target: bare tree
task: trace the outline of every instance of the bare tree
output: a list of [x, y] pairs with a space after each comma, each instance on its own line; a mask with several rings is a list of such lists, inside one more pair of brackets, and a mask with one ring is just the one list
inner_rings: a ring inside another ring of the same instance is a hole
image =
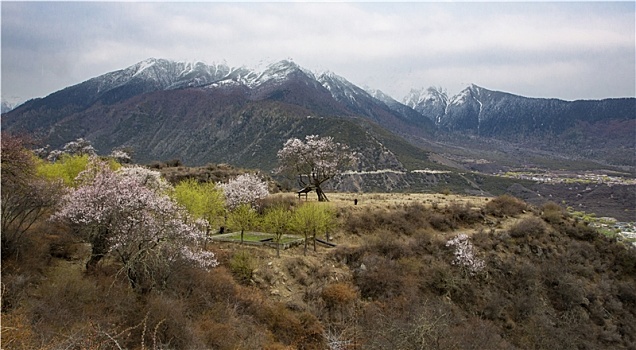
[[1, 234], [2, 252], [11, 254], [17, 252], [28, 229], [50, 209], [55, 205], [60, 189], [55, 183], [51, 183], [37, 176], [36, 171], [35, 155], [25, 147], [29, 142], [28, 138], [3, 133], [1, 144], [2, 159], [1, 166]]

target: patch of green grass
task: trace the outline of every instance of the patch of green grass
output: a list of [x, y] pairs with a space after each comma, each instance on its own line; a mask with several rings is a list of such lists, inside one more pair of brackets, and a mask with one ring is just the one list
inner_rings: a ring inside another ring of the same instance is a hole
[[[244, 232], [243, 240], [247, 242], [259, 242], [271, 238], [274, 243], [277, 237], [273, 234], [257, 232]], [[303, 237], [297, 236], [285, 235], [281, 238], [280, 243], [284, 244], [292, 242], [302, 238]], [[234, 232], [224, 237], [231, 240], [235, 240], [240, 242], [241, 238], [240, 232]]]

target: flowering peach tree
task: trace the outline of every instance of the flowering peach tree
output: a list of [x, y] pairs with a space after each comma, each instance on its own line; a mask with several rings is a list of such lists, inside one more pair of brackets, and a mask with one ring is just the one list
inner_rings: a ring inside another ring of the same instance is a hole
[[79, 235], [92, 245], [91, 256], [86, 265], [88, 271], [94, 270], [100, 260], [108, 254], [120, 259], [125, 273], [134, 289], [146, 292], [166, 280], [172, 268], [180, 263], [192, 263], [204, 268], [211, 268], [218, 265], [213, 253], [200, 249], [200, 244], [206, 236], [197, 223], [190, 219], [184, 210], [162, 191], [166, 184], [159, 180], [157, 174], [149, 174], [150, 170], [139, 169], [119, 171], [112, 171], [105, 162], [93, 159], [86, 170], [78, 175], [79, 186], [69, 191], [62, 199], [62, 206], [52, 219], [68, 222]]
[[259, 176], [255, 174], [246, 173], [229, 180], [229, 182], [225, 184], [219, 184], [219, 187], [223, 190], [225, 197], [226, 205], [228, 209], [233, 210], [244, 204], [248, 204], [255, 208], [258, 205], [259, 201], [269, 195], [269, 191], [267, 183]]
[[332, 137], [320, 137], [316, 135], [307, 135], [304, 141], [296, 138], [292, 138], [286, 141], [282, 149], [277, 152], [279, 163], [278, 172], [287, 174], [297, 177], [298, 182], [301, 187], [315, 190], [318, 196], [318, 201], [329, 201], [321, 187], [322, 184], [340, 173], [350, 166], [354, 159], [353, 154], [346, 145], [335, 142]]

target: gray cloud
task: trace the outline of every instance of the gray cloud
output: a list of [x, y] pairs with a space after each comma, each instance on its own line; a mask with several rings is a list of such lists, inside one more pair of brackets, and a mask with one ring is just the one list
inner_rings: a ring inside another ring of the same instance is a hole
[[299, 64], [313, 70], [329, 69], [357, 84], [378, 88], [400, 99], [412, 88], [443, 85], [453, 94], [470, 83], [527, 96], [587, 99], [635, 95], [634, 2], [609, 3], [162, 3], [2, 2], [2, 96], [39, 97], [101, 74], [126, 67], [148, 57], [215, 62], [226, 60], [229, 64], [252, 66], [291, 57]]

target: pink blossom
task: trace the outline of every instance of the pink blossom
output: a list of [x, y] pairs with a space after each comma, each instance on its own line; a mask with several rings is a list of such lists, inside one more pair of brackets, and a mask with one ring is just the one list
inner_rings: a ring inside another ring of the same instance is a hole
[[253, 207], [257, 206], [259, 201], [269, 195], [269, 191], [267, 183], [258, 175], [246, 173], [238, 176], [232, 179], [226, 184], [219, 184], [219, 187], [223, 190], [228, 208], [232, 209], [236, 208], [242, 204], [249, 204]]
[[307, 135], [304, 141], [294, 138], [287, 140], [282, 148], [277, 154], [280, 166], [277, 170], [280, 173], [286, 173], [297, 177], [299, 183], [302, 187], [313, 186], [318, 194], [320, 200], [327, 200], [320, 188], [321, 184], [340, 173], [354, 161], [354, 157], [347, 146], [336, 142], [332, 137], [320, 137], [316, 135]]
[[[64, 220], [74, 225], [93, 246], [94, 254], [115, 254], [125, 264], [137, 263], [141, 259], [172, 260], [178, 257], [186, 259], [206, 268], [216, 266], [217, 263], [212, 253], [202, 251], [200, 247], [205, 238], [205, 234], [186, 212], [164, 193], [168, 183], [152, 171], [146, 171], [137, 167], [127, 168], [117, 172], [111, 170], [105, 162], [93, 159], [86, 170], [77, 176], [81, 184], [63, 197], [61, 209], [52, 216], [52, 220]], [[95, 251], [98, 244], [103, 244], [102, 251]]]

